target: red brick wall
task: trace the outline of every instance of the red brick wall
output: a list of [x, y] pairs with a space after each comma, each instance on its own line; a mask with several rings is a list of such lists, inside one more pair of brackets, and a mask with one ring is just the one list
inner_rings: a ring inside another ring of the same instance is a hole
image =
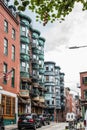
[[82, 84], [82, 77], [87, 77], [87, 72], [81, 72], [80, 75], [80, 80], [81, 92], [81, 99], [84, 99], [84, 90], [87, 90], [87, 85]]
[[[20, 29], [19, 24], [17, 24], [8, 12], [0, 5], [0, 86], [2, 86], [4, 90], [14, 93], [17, 93], [19, 91], [20, 77], [20, 31], [19, 33]], [[12, 69], [10, 68], [14, 68], [15, 70], [15, 85], [14, 89], [11, 85], [11, 80], [9, 80], [8, 79], [7, 84], [3, 84], [3, 78], [1, 78], [3, 70], [3, 65], [4, 61], [8, 66], [8, 71]], [[4, 38], [7, 38], [8, 40], [8, 54], [6, 57], [4, 54]], [[16, 46], [15, 47], [15, 61], [13, 61], [11, 60], [12, 50], [12, 45]], [[8, 33], [4, 32], [4, 20], [7, 20], [8, 24]], [[16, 38], [14, 41], [12, 38], [12, 29], [13, 27], [16, 31]]]

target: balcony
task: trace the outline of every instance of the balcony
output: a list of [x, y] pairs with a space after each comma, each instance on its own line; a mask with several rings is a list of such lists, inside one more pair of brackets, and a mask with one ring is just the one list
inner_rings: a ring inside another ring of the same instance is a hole
[[29, 96], [29, 90], [20, 90], [20, 95], [21, 97], [28, 98]]
[[41, 97], [40, 95], [40, 100], [39, 101], [43, 103], [45, 102], [45, 101], [44, 97]]
[[44, 74], [44, 69], [43, 68], [39, 68], [39, 72], [40, 74]]
[[44, 55], [39, 54], [39, 58], [40, 60], [44, 60]]
[[29, 73], [27, 72], [20, 71], [20, 77], [23, 78], [29, 78]]
[[32, 48], [38, 48], [38, 45], [36, 43], [32, 43]]
[[32, 59], [32, 63], [33, 63], [36, 64], [34, 63], [39, 64], [39, 60], [35, 59]]
[[55, 98], [56, 97], [55, 92], [53, 95], [52, 93], [52, 98]]
[[39, 56], [39, 52], [38, 48], [33, 48], [35, 49], [32, 49], [33, 54], [38, 54]]
[[29, 44], [30, 42], [28, 38], [27, 37], [21, 36], [21, 39], [20, 37], [21, 42]]
[[22, 61], [29, 61], [29, 55], [21, 53], [20, 58]]
[[39, 69], [39, 65], [37, 64], [33, 64], [32, 67], [33, 69], [38, 70]]
[[40, 100], [39, 96], [35, 97], [34, 96], [33, 101], [39, 101]]

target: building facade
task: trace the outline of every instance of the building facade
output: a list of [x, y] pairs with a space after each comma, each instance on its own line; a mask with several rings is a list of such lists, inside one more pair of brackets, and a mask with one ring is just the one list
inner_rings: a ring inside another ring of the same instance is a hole
[[87, 71], [83, 72], [80, 72], [80, 81], [81, 95], [81, 99], [80, 103], [82, 112], [82, 116], [84, 119], [84, 115], [87, 109]]
[[[56, 120], [57, 121], [61, 120], [62, 122], [63, 117], [63, 113], [65, 105], [64, 100], [64, 73], [61, 73], [60, 71], [60, 67], [55, 65], [55, 62], [49, 61], [48, 61], [44, 63], [45, 73], [44, 72], [45, 76], [45, 87], [47, 90], [47, 92], [45, 94], [45, 100], [48, 107], [46, 109], [46, 113], [48, 113], [52, 115], [52, 120]], [[61, 116], [62, 113], [62, 118], [60, 118]]]
[[20, 53], [20, 85], [19, 100], [18, 107], [19, 105], [19, 114], [24, 113], [30, 112], [40, 113], [40, 114], [42, 113], [45, 106], [44, 93], [45, 89], [44, 88], [44, 47], [45, 39], [40, 36], [40, 31], [37, 30], [32, 28], [31, 23], [32, 23], [31, 19], [27, 16], [21, 13], [19, 13], [20, 21], [20, 48], [21, 46]]
[[[0, 46], [0, 105], [4, 119], [5, 124], [11, 124], [16, 122], [18, 107], [17, 93], [19, 92], [20, 73], [19, 71], [20, 67], [20, 60], [19, 62], [20, 55], [18, 50], [20, 50], [20, 44], [19, 46], [20, 40], [20, 35], [19, 28], [20, 30], [19, 21], [15, 13], [15, 8], [12, 8], [8, 6], [8, 0], [1, 0], [0, 3], [0, 43], [1, 41]], [[13, 13], [14, 10], [14, 15]]]

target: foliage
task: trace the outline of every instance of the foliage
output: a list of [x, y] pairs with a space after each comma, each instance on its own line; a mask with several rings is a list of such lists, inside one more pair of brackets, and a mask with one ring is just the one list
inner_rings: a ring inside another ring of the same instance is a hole
[[49, 22], [47, 21], [53, 22], [57, 19], [60, 23], [63, 19], [64, 21], [65, 16], [69, 14], [72, 10], [74, 8], [75, 2], [79, 2], [82, 3], [83, 7], [82, 10], [87, 10], [87, 1], [85, 0], [14, 0], [14, 4], [17, 8], [20, 11], [24, 11], [26, 8], [27, 6], [30, 11], [31, 9], [31, 11], [36, 13], [36, 21], [42, 21], [44, 26], [45, 25]]

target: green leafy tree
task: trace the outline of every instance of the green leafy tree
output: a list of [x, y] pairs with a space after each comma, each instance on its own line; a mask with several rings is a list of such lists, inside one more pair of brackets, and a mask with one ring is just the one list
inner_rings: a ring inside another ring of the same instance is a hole
[[42, 21], [44, 26], [49, 22], [47, 21], [53, 22], [57, 19], [58, 20], [61, 22], [63, 19], [64, 21], [65, 16], [69, 14], [72, 10], [74, 8], [75, 2], [79, 2], [83, 5], [82, 10], [87, 10], [87, 0], [14, 0], [14, 4], [20, 12], [21, 11], [25, 11], [25, 10], [27, 6], [30, 11], [31, 9], [31, 11], [36, 13], [36, 21]]

